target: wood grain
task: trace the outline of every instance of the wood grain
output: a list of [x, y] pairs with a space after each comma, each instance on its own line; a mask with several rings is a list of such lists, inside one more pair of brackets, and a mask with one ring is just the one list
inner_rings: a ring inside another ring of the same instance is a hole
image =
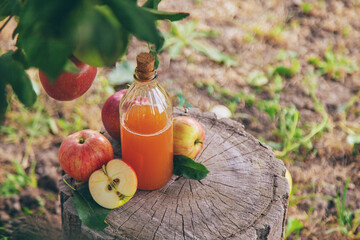
[[[242, 124], [229, 119], [216, 119], [215, 115], [210, 113], [202, 113], [196, 109], [183, 109], [177, 108], [173, 111], [175, 116], [181, 115], [194, 117], [202, 124], [206, 132], [206, 138], [202, 152], [197, 156], [195, 160], [205, 165], [210, 171], [207, 177], [199, 182], [181, 177], [173, 176], [167, 185], [161, 189], [153, 191], [138, 191], [131, 201], [110, 213], [107, 220], [110, 226], [102, 231], [96, 232], [81, 224], [72, 202], [71, 194], [65, 185], [60, 182], [61, 188], [62, 215], [64, 236], [67, 239], [130, 239], [283, 239], [289, 192], [288, 183], [285, 177], [285, 167], [282, 161], [276, 159], [271, 149], [246, 132]], [[120, 144], [112, 139], [103, 129], [103, 134], [111, 140], [117, 157], [121, 157]]]

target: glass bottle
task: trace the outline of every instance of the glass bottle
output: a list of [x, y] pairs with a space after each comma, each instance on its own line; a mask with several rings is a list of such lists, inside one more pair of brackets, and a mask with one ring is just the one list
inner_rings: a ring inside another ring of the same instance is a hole
[[122, 158], [132, 166], [137, 174], [138, 182], [138, 189], [145, 190], [154, 190], [162, 187], [168, 182], [172, 175], [173, 169], [173, 129], [172, 122], [173, 118], [171, 101], [166, 92], [159, 84], [157, 80], [157, 74], [154, 68], [155, 57], [149, 53], [142, 53], [137, 56], [137, 65], [134, 76], [134, 81], [127, 91], [121, 102], [120, 107], [121, 140]]

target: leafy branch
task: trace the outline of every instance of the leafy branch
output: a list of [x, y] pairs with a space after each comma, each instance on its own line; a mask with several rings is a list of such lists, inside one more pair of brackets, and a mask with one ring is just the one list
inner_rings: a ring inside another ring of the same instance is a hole
[[189, 13], [180, 13], [166, 12], [157, 10], [160, 0], [149, 0], [142, 6], [138, 6], [136, 0], [125, 0], [121, 1], [111, 0], [88, 1], [82, 0], [45, 1], [39, 0], [26, 1], [14, 0], [3, 0], [0, 5], [0, 20], [7, 19], [0, 29], [0, 33], [12, 18], [16, 17], [18, 24], [13, 33], [13, 38], [16, 38], [16, 44], [17, 50], [14, 52], [10, 51], [0, 56], [0, 70], [3, 80], [0, 84], [0, 123], [3, 122], [7, 107], [6, 97], [7, 93], [6, 86], [11, 85], [20, 101], [28, 107], [32, 106], [36, 100], [36, 95], [32, 87], [31, 82], [25, 70], [31, 67], [38, 68], [47, 75], [52, 82], [64, 71], [76, 72], [69, 65], [69, 57], [74, 56], [84, 63], [98, 67], [115, 65], [116, 61], [120, 60], [127, 50], [130, 36], [134, 36], [139, 39], [155, 46], [155, 55], [165, 42], [162, 33], [157, 29], [156, 20], [162, 20], [177, 21], [187, 17]]

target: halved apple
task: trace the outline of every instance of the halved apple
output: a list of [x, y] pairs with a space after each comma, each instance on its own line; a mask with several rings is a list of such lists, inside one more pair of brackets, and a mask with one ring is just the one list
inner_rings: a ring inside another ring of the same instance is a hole
[[116, 208], [124, 204], [130, 200], [135, 193], [137, 189], [137, 177], [135, 172], [129, 164], [125, 162], [120, 159], [113, 159], [107, 163], [107, 166], [103, 165], [102, 169], [97, 170], [93, 172], [89, 179], [89, 190], [94, 200], [101, 206], [105, 208], [112, 209]]

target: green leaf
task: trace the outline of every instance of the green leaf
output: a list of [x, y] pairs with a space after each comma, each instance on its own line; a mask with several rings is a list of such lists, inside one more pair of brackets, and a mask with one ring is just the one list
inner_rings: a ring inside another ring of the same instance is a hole
[[224, 63], [225, 65], [229, 67], [238, 65], [238, 62], [236, 61], [230, 56], [226, 54], [221, 52], [214, 48], [204, 43], [201, 43], [197, 41], [194, 40], [189, 43], [194, 49], [207, 56], [212, 60], [218, 62]]
[[180, 55], [182, 51], [185, 46], [184, 42], [182, 41], [177, 41], [175, 44], [171, 45], [168, 49], [169, 55], [171, 59], [175, 59], [180, 56]]
[[280, 76], [291, 77], [293, 73], [290, 68], [288, 68], [284, 66], [279, 66], [275, 68], [274, 72], [280, 75]]
[[72, 53], [75, 47], [75, 30], [79, 22], [82, 17], [82, 13], [87, 6], [80, 0], [68, 0], [45, 2], [42, 0], [34, 0], [30, 1], [26, 1], [20, 13], [20, 20], [18, 24], [17, 32], [19, 33], [16, 45], [24, 50], [29, 63], [33, 66], [39, 68], [53, 81], [62, 71], [68, 58]]
[[162, 1], [160, 0], [149, 0], [145, 2], [142, 7], [150, 8], [154, 9], [158, 9], [158, 4]]
[[12, 54], [13, 59], [18, 62], [22, 64], [24, 68], [24, 69], [28, 69], [30, 66], [26, 57], [24, 53], [23, 49], [19, 48]]
[[110, 6], [113, 11], [115, 15], [123, 26], [123, 27], [134, 35], [141, 40], [152, 43], [156, 45], [157, 49], [161, 48], [164, 42], [164, 40], [161, 34], [157, 29], [155, 24], [155, 20], [150, 13], [130, 2], [125, 0], [120, 1], [114, 0], [104, 0]]
[[303, 225], [299, 219], [296, 219], [292, 217], [289, 217], [288, 220], [285, 233], [285, 238], [287, 238], [292, 232], [301, 230], [303, 227]]
[[206, 177], [209, 172], [209, 171], [203, 164], [195, 162], [195, 161], [190, 158], [183, 155], [175, 155], [173, 159], [174, 161], [174, 168], [173, 173], [176, 175], [180, 176], [182, 175], [188, 178], [196, 180], [200, 180]]
[[75, 63], [68, 59], [65, 65], [64, 70], [64, 71], [76, 74], [77, 73], [81, 70], [78, 68], [77, 67]]
[[86, 8], [88, 9], [83, 12], [84, 17], [76, 31], [76, 40], [77, 46], [74, 52], [75, 57], [81, 61], [93, 66], [100, 67], [112, 65], [126, 52], [129, 40], [129, 34], [120, 23], [109, 6], [105, 5], [99, 6]]
[[292, 61], [292, 65], [290, 69], [290, 70], [292, 74], [292, 75], [298, 73], [299, 73], [301, 67], [299, 61], [297, 59], [293, 59]]
[[[5, 83], [2, 81], [0, 81], [0, 124], [1, 126], [5, 119], [6, 110], [7, 112], [8, 103], [6, 97], [6, 92]], [[1, 62], [0, 64], [0, 70], [1, 68]]]
[[274, 88], [275, 92], [279, 92], [282, 91], [283, 87], [283, 81], [281, 76], [277, 74], [274, 78], [273, 80], [274, 84]]
[[154, 50], [150, 50], [150, 52], [153, 56], [154, 54], [155, 59], [154, 66], [155, 69], [157, 69], [159, 65], [159, 58], [157, 52]]
[[322, 61], [317, 57], [310, 57], [308, 60], [309, 63], [314, 65], [317, 66], [318, 66], [320, 61]]
[[336, 58], [334, 53], [333, 52], [331, 48], [329, 48], [325, 51], [325, 55], [324, 53], [326, 61], [330, 63], [334, 63], [336, 62]]
[[73, 192], [74, 205], [78, 213], [80, 219], [86, 226], [90, 228], [98, 231], [102, 230], [109, 225], [104, 221], [111, 210], [102, 207], [95, 202], [92, 197], [87, 187], [81, 188]]
[[2, 79], [0, 85], [0, 101], [1, 99], [0, 108], [0, 119], [4, 120], [4, 115], [6, 111], [7, 106], [6, 99], [6, 90], [5, 85], [10, 84], [18, 98], [26, 107], [32, 107], [36, 100], [37, 96], [35, 92], [32, 87], [31, 81], [28, 76], [23, 67], [19, 62], [15, 61], [12, 57], [12, 51], [10, 51], [0, 56], [0, 70]]
[[175, 13], [160, 11], [149, 8], [143, 8], [145, 7], [141, 8], [148, 12], [152, 15], [154, 19], [159, 20], [164, 20], [166, 19], [172, 21], [178, 21], [183, 19], [190, 15], [188, 14], [190, 13]]
[[246, 79], [247, 83], [251, 86], [258, 87], [260, 87], [268, 83], [268, 79], [263, 71], [260, 71], [257, 70], [253, 71], [248, 75]]
[[21, 4], [20, 0], [1, 0], [0, 3], [0, 19], [3, 19], [7, 17], [8, 16], [16, 15], [16, 17], [19, 13], [21, 8]]

